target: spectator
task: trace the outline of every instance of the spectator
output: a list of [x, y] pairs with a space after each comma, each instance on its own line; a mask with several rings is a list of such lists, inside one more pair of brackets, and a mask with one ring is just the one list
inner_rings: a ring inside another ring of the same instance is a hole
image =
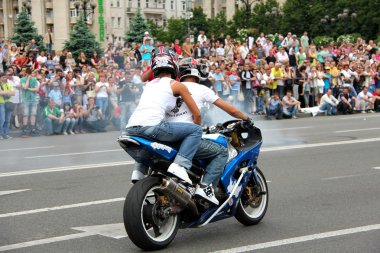
[[37, 93], [39, 89], [39, 85], [37, 79], [36, 80], [37, 72], [35, 71], [27, 70], [27, 75], [20, 80], [22, 88], [23, 113], [23, 123], [22, 134], [23, 138], [28, 137], [27, 131], [28, 125], [30, 129], [30, 134], [34, 136], [37, 134], [35, 127], [37, 110]]
[[55, 81], [54, 83], [53, 81], [53, 88], [48, 94], [49, 101], [50, 100], [54, 100], [55, 104], [58, 108], [61, 108], [62, 106], [62, 96], [63, 98], [61, 91], [59, 82]]
[[47, 132], [47, 135], [61, 134], [64, 121], [64, 113], [57, 107], [55, 105], [54, 99], [50, 99], [49, 102], [48, 106], [45, 107], [43, 114], [44, 116], [45, 128]]
[[345, 114], [349, 113], [352, 114], [355, 107], [356, 98], [351, 95], [349, 91], [350, 90], [349, 87], [343, 87], [342, 91], [343, 92], [339, 94], [339, 100], [340, 100], [338, 104], [338, 110]]
[[338, 114], [337, 113], [338, 100], [332, 95], [332, 89], [328, 88], [326, 93], [322, 96], [319, 109], [322, 111], [326, 111], [324, 112], [329, 116], [334, 115]]
[[368, 91], [368, 87], [364, 87], [362, 91], [358, 94], [357, 98], [357, 102], [359, 107], [361, 111], [361, 113], [366, 113], [366, 110], [369, 110], [370, 113], [374, 113], [373, 109], [374, 105], [374, 98], [372, 94]]
[[296, 119], [297, 117], [296, 115], [298, 110], [299, 112], [301, 108], [300, 106], [300, 102], [295, 99], [292, 95], [292, 91], [287, 91], [286, 93], [286, 97], [285, 95], [282, 100], [283, 106], [283, 113], [285, 117]]
[[105, 117], [106, 111], [108, 107], [108, 95], [111, 91], [109, 84], [106, 80], [106, 76], [104, 74], [100, 74], [99, 76], [99, 80], [96, 84], [95, 87], [96, 99], [96, 103], [97, 107], [99, 107], [103, 118]]
[[43, 41], [45, 44], [45, 45], [48, 49], [48, 53], [51, 54], [52, 52], [52, 47], [54, 42], [54, 38], [53, 33], [52, 34], [50, 27], [49, 29], [48, 27], [47, 32], [44, 36]]
[[14, 89], [13, 91], [13, 86], [8, 82], [7, 77], [5, 73], [1, 73], [0, 76], [0, 140], [7, 139], [12, 139], [9, 135], [9, 131], [10, 125], [11, 115], [14, 109], [14, 105], [12, 101], [12, 96], [16, 95]]
[[76, 124], [75, 112], [74, 111], [72, 107], [71, 109], [70, 103], [65, 103], [63, 108], [64, 120], [62, 130], [63, 135], [67, 135], [69, 134], [73, 135], [75, 134], [73, 131], [74, 127]]
[[88, 61], [86, 55], [82, 52], [80, 52], [78, 56], [77, 62], [77, 66], [80, 68], [82, 68], [87, 65], [88, 65]]
[[200, 31], [200, 33], [197, 39], [197, 42], [200, 42], [200, 45], [204, 45], [202, 44], [207, 41], [207, 38], [204, 31]]
[[88, 100], [87, 108], [83, 113], [84, 121], [84, 125], [89, 131], [94, 132], [105, 132], [106, 123], [103, 119], [103, 115], [99, 107], [95, 105], [95, 100], [93, 97], [89, 97]]
[[188, 37], [186, 37], [185, 41], [182, 46], [183, 57], [191, 57], [193, 54], [193, 46], [190, 42], [190, 38]]
[[143, 44], [142, 44], [140, 48], [140, 52], [142, 53], [142, 61], [147, 62], [149, 66], [152, 56], [152, 52], [153, 48], [150, 43], [151, 39], [150, 37], [146, 37]]
[[270, 120], [272, 116], [275, 116], [277, 120], [278, 120], [282, 119], [283, 115], [283, 104], [280, 99], [279, 95], [276, 91], [270, 98], [267, 103], [266, 112], [267, 119]]

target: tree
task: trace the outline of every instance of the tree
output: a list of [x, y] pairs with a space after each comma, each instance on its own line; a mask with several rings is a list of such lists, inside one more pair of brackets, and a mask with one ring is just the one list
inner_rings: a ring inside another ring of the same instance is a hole
[[170, 42], [172, 42], [176, 39], [183, 40], [186, 36], [187, 34], [186, 23], [184, 19], [178, 19], [170, 18], [168, 21], [167, 30], [168, 34], [167, 34], [169, 43]]
[[217, 14], [215, 18], [209, 19], [208, 20], [208, 35], [214, 34], [217, 37], [222, 33], [226, 32], [228, 29], [227, 18], [225, 12], [221, 12]]
[[97, 51], [99, 55], [102, 51], [100, 45], [95, 36], [84, 21], [83, 16], [80, 16], [77, 21], [72, 30], [70, 34], [69, 40], [66, 40], [64, 44], [64, 48], [71, 52], [76, 60], [80, 52], [84, 53], [88, 59], [92, 57], [93, 51]]
[[[279, 28], [279, 24], [281, 23], [281, 17], [279, 14], [279, 3], [275, 0], [266, 0], [268, 1], [258, 3], [258, 4], [254, 6], [251, 17], [251, 24], [253, 24], [253, 27], [257, 29], [259, 32], [263, 32], [266, 34], [272, 33], [273, 34], [277, 33]], [[273, 14], [269, 16], [266, 15], [267, 12], [272, 13], [272, 8], [274, 7], [278, 8], [277, 9], [277, 13]]]
[[17, 19], [13, 34], [12, 41], [18, 45], [22, 42], [24, 42], [26, 46], [29, 40], [33, 39], [36, 41], [36, 45], [38, 46], [40, 50], [44, 50], [46, 49], [43, 43], [43, 37], [37, 33], [37, 29], [35, 26], [34, 22], [31, 20], [25, 7], [23, 7]]
[[190, 25], [190, 29], [192, 30], [196, 29], [199, 33], [199, 31], [203, 31], [207, 32], [208, 31], [207, 22], [207, 15], [203, 12], [203, 8], [202, 7], [199, 7], [192, 9], [193, 17], [189, 19]]
[[140, 9], [138, 9], [136, 13], [132, 19], [130, 25], [129, 31], [126, 32], [126, 35], [125, 40], [131, 43], [132, 42], [142, 42], [144, 36], [144, 32], [149, 30], [149, 28], [142, 15]]

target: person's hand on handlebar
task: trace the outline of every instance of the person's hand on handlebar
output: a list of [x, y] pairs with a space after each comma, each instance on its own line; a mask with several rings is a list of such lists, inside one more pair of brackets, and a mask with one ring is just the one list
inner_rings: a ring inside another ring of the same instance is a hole
[[244, 120], [241, 125], [243, 128], [249, 128], [254, 126], [254, 123], [253, 118], [249, 117], [248, 116], [247, 120]]

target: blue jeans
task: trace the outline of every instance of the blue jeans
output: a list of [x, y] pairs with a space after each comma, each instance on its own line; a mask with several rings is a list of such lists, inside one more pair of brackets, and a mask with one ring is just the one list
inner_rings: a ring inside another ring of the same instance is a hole
[[50, 118], [46, 118], [44, 121], [45, 123], [45, 127], [47, 131], [48, 134], [55, 134], [53, 133], [60, 134], [62, 131], [63, 123], [60, 123], [59, 120], [51, 119]]
[[296, 116], [297, 111], [298, 107], [295, 105], [291, 107], [286, 108], [288, 109], [283, 110], [283, 114], [284, 114], [290, 117]]
[[5, 114], [5, 106], [3, 102], [1, 105], [0, 103], [0, 134], [3, 135], [4, 130]]
[[337, 108], [332, 106], [331, 104], [326, 103], [322, 105], [322, 107], [321, 105], [319, 109], [323, 111], [326, 111], [327, 115], [336, 115], [337, 113]]
[[68, 132], [73, 131], [73, 129], [76, 123], [76, 119], [74, 118], [66, 118], [64, 121], [63, 128], [63, 132], [70, 131]]
[[126, 131], [125, 128], [129, 119], [136, 107], [136, 106], [135, 102], [122, 102], [119, 104], [120, 108], [120, 132], [123, 133]]
[[217, 143], [213, 142], [209, 140], [202, 139], [199, 147], [194, 157], [196, 159], [204, 160], [209, 162], [208, 166], [206, 167], [204, 177], [203, 175], [202, 183], [208, 185], [212, 184], [213, 188], [217, 187], [221, 176], [224, 170], [228, 157], [228, 149], [223, 146]]
[[159, 141], [172, 142], [177, 142], [182, 141], [181, 145], [174, 161], [177, 164], [188, 169], [192, 167], [192, 160], [201, 142], [202, 131], [201, 127], [195, 124], [189, 123], [173, 122], [162, 121], [157, 126], [137, 127], [139, 126], [126, 128], [126, 134], [139, 134], [147, 136], [155, 139]]
[[269, 106], [266, 107], [266, 111], [267, 115], [266, 115], [269, 120], [270, 116], [274, 116], [278, 119], [281, 119], [283, 115], [283, 111], [281, 106], [279, 103], [274, 109], [272, 108], [271, 110]]
[[108, 97], [97, 97], [96, 100], [96, 106], [100, 106], [99, 107], [103, 115], [103, 119], [105, 116], [105, 114], [108, 107]]

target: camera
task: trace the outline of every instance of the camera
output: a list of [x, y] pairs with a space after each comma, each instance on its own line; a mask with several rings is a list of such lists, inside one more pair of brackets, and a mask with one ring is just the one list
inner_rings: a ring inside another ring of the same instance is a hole
[[99, 110], [101, 108], [99, 106], [95, 106], [95, 110]]

